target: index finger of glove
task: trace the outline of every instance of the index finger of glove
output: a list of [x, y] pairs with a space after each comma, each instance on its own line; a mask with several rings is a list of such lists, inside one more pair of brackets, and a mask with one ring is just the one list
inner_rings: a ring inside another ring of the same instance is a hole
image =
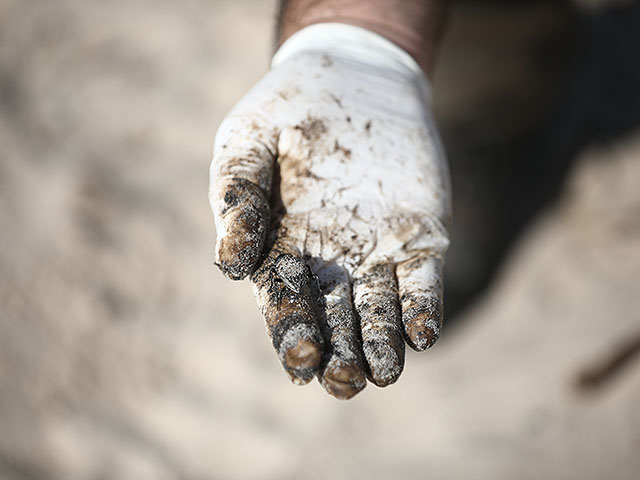
[[243, 278], [253, 271], [260, 257], [270, 219], [269, 198], [276, 152], [276, 137], [275, 130], [261, 125], [258, 120], [245, 117], [228, 117], [220, 127], [216, 136], [210, 174], [209, 200], [214, 214], [217, 234], [216, 249], [216, 263], [225, 275], [231, 279], [238, 280]]
[[293, 383], [300, 384], [308, 383], [319, 368], [323, 353], [323, 338], [316, 318], [309, 281], [310, 271], [301, 258], [297, 249], [290, 244], [286, 238], [280, 237], [270, 249], [266, 257], [251, 278], [258, 303], [264, 318], [275, 350], [283, 366]]

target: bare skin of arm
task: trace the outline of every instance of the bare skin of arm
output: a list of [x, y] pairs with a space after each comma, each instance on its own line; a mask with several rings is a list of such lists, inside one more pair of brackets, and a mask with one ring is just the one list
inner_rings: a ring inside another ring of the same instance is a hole
[[278, 45], [280, 45], [295, 32], [312, 24], [330, 22], [344, 23], [366, 28], [385, 37], [404, 49], [411, 55], [428, 75], [432, 73], [439, 41], [443, 30], [448, 1], [444, 0], [282, 0], [278, 25]]

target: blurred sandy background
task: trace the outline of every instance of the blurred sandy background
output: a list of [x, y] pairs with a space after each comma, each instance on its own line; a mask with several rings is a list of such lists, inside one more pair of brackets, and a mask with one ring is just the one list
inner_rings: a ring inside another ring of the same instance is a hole
[[[458, 215], [450, 268], [452, 326], [432, 352], [409, 355], [405, 373], [391, 389], [368, 388], [349, 403], [332, 399], [315, 383], [303, 388], [292, 386], [278, 366], [247, 283], [228, 283], [212, 265], [213, 225], [207, 201], [208, 166], [213, 133], [227, 110], [265, 72], [272, 46], [273, 0], [163, 0], [0, 0], [0, 479], [459, 479], [633, 479], [640, 473], [640, 299], [640, 135], [631, 120], [598, 141], [584, 135], [568, 146], [549, 133], [549, 115], [566, 126], [585, 117], [579, 109], [567, 118], [557, 108], [573, 89], [571, 71], [543, 62], [550, 45], [568, 44], [564, 35], [576, 12], [558, 3], [504, 7], [463, 4], [454, 8], [434, 87], [436, 112], [451, 156]], [[493, 168], [504, 173], [505, 166], [520, 165], [518, 191], [504, 198], [473, 187]], [[506, 227], [491, 206], [505, 207], [517, 192], [531, 198], [541, 191], [535, 178], [554, 188]], [[551, 161], [567, 157], [560, 172], [549, 173], [521, 152], [531, 152], [531, 139], [545, 137]], [[505, 230], [499, 242], [475, 224], [493, 211], [490, 231]], [[550, 88], [549, 78], [564, 79], [563, 88]], [[588, 89], [584, 98], [601, 98]], [[482, 249], [497, 244], [499, 253]]]

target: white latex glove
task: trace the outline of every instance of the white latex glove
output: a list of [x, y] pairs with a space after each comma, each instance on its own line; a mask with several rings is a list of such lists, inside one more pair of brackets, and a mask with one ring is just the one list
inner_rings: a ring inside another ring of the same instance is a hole
[[216, 263], [228, 278], [239, 279], [250, 276], [274, 346], [286, 371], [295, 383], [306, 383], [317, 373], [323, 387], [337, 398], [349, 398], [366, 386], [366, 375], [377, 385], [386, 386], [396, 381], [404, 365], [404, 339], [416, 350], [425, 350], [437, 340], [442, 322], [442, 259], [447, 248], [450, 207], [448, 174], [444, 154], [429, 109], [429, 85], [419, 66], [403, 49], [371, 31], [343, 24], [318, 24], [305, 28], [289, 38], [274, 56], [271, 70], [239, 101], [220, 126], [215, 140], [209, 196], [217, 228]]

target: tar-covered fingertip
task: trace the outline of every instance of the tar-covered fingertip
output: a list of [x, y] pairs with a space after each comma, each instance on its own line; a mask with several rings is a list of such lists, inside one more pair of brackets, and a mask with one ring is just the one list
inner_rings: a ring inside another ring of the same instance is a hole
[[252, 235], [247, 233], [240, 235], [237, 231], [233, 237], [229, 236], [220, 239], [217, 245], [217, 260], [215, 263], [226, 277], [232, 280], [241, 280], [248, 276], [254, 269], [259, 260], [262, 247], [264, 243], [264, 233], [256, 232]]
[[372, 266], [361, 272], [354, 282], [354, 291], [355, 307], [360, 319], [363, 351], [369, 371], [369, 379], [378, 386], [383, 387], [390, 385], [398, 379], [404, 367], [405, 343], [402, 331], [401, 316], [397, 285], [392, 265], [380, 264]]
[[286, 349], [284, 353], [284, 360], [286, 365], [290, 370], [297, 371], [302, 371], [315, 368], [319, 365], [322, 354], [321, 346], [311, 339], [301, 338], [292, 346]]
[[331, 362], [324, 370], [320, 378], [320, 382], [322, 386], [329, 394], [338, 399], [343, 400], [350, 399], [366, 387], [366, 377], [360, 366], [337, 361], [338, 362]]
[[281, 348], [282, 354], [282, 363], [290, 378], [293, 383], [299, 385], [303, 385], [309, 382], [317, 372], [322, 356], [322, 345], [313, 339], [301, 338], [291, 345], [284, 344]]
[[260, 258], [263, 248], [270, 215], [270, 209], [264, 193], [259, 186], [245, 179], [234, 177], [223, 181], [219, 188], [221, 193], [216, 197], [216, 224], [219, 229], [219, 237], [216, 246], [216, 263], [225, 276], [233, 280], [241, 280], [251, 273], [255, 268]]
[[402, 315], [406, 339], [407, 343], [416, 351], [423, 351], [433, 346], [440, 336], [442, 320], [442, 306], [439, 298], [428, 297], [416, 305], [410, 305], [408, 301], [403, 301], [403, 311]]
[[427, 255], [413, 259], [398, 266], [396, 271], [398, 278], [402, 316], [405, 338], [408, 344], [416, 351], [423, 351], [433, 346], [440, 336], [443, 319], [442, 270], [442, 262], [439, 258]]
[[404, 365], [404, 341], [393, 341], [396, 339], [378, 339], [365, 342], [363, 346], [366, 358], [369, 368], [369, 376], [371, 381], [376, 385], [380, 387], [386, 387], [396, 382], [402, 373]]

